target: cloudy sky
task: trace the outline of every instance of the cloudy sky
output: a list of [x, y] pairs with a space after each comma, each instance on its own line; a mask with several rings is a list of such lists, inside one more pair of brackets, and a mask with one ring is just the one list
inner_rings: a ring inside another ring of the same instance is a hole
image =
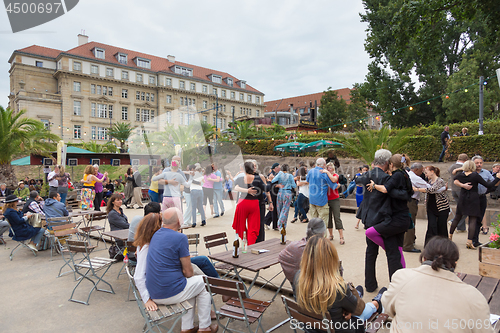
[[358, 14], [364, 10], [360, 0], [349, 1], [333, 0], [253, 0], [175, 1], [81, 0], [75, 8], [57, 19], [26, 31], [13, 34], [5, 10], [0, 11], [0, 105], [6, 108], [9, 94], [9, 67], [8, 60], [14, 50], [23, 48], [34, 44], [62, 50], [67, 50], [77, 46], [77, 35], [84, 29], [90, 40], [164, 57], [170, 54], [176, 56], [176, 60], [229, 73], [243, 80], [265, 94], [265, 101], [324, 91], [329, 87], [336, 89], [348, 87], [365, 79], [369, 58], [363, 48], [367, 25], [361, 22]]

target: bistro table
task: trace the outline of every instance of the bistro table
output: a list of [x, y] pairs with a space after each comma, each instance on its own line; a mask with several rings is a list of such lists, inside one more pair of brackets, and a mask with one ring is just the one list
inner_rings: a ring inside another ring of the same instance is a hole
[[[86, 235], [87, 240], [90, 244], [90, 233], [93, 231], [98, 231], [98, 230], [92, 227], [93, 220], [95, 215], [102, 215], [103, 212], [99, 211], [91, 210], [77, 210], [69, 213], [69, 217], [73, 218], [74, 219], [80, 217], [82, 218], [74, 223], [77, 223], [77, 227], [79, 227], [83, 222], [84, 227], [80, 229], [82, 229]], [[100, 238], [102, 239], [102, 235]], [[99, 243], [98, 241], [97, 244]]]
[[[122, 253], [126, 247], [128, 250], [128, 241], [129, 229], [121, 229], [119, 230], [110, 231], [106, 232], [103, 232], [102, 235], [105, 236], [109, 237], [114, 240], [115, 243]], [[125, 262], [124, 262], [118, 274], [117, 279], [121, 275], [123, 270], [127, 263]], [[119, 245], [119, 241], [123, 242], [122, 246]]]
[[[280, 238], [274, 238], [248, 246], [248, 250], [247, 253], [241, 253], [241, 247], [240, 249], [239, 258], [233, 258], [233, 250], [231, 250], [215, 254], [209, 255], [211, 259], [225, 263], [233, 266], [236, 275], [243, 284], [246, 293], [248, 297], [252, 297], [254, 295], [268, 284], [271, 284], [275, 286], [271, 281], [281, 274], [282, 270], [271, 278], [267, 279], [261, 276], [261, 277], [265, 282], [257, 291], [250, 295], [250, 293], [258, 278], [261, 270], [266, 269], [279, 263], [279, 253], [287, 246], [282, 244]], [[256, 273], [249, 287], [247, 288], [240, 274], [244, 269]], [[277, 290], [271, 301], [272, 302], [279, 293], [286, 280], [286, 276], [277, 289]], [[255, 254], [251, 253], [252, 248], [254, 250], [267, 250], [269, 251], [259, 254]], [[286, 244], [290, 244], [288, 240]]]

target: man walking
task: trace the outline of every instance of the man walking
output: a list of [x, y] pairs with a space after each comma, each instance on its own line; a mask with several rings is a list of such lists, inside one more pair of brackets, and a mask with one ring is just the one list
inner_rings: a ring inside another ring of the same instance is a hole
[[[454, 184], [454, 182], [457, 173], [453, 171], [460, 168], [463, 166], [464, 162], [468, 160], [468, 155], [464, 153], [459, 155], [456, 162], [449, 167], [448, 172], [450, 176], [450, 180], [453, 198], [456, 204], [458, 204], [459, 197], [461, 188]], [[463, 216], [459, 222], [456, 229], [457, 232], [466, 232], [466, 227], [465, 221], [467, 216]]]
[[265, 218], [265, 223], [268, 227], [272, 223], [273, 230], [278, 230], [278, 226], [277, 224], [278, 220], [277, 205], [277, 194], [279, 190], [276, 183], [271, 183], [272, 179], [278, 174], [281, 169], [279, 163], [274, 163], [271, 168], [271, 171], [267, 177], [268, 185], [270, 187], [269, 191], [270, 193], [271, 199], [274, 209], [271, 211], [269, 211]]
[[[487, 199], [486, 194], [488, 189], [482, 185], [478, 183], [478, 192], [480, 200], [480, 211], [481, 215], [477, 218], [477, 223], [473, 238], [473, 246], [477, 248], [478, 246], [482, 245], [479, 241], [478, 237], [481, 231], [485, 234], [487, 234], [490, 228], [485, 226], [481, 227], [481, 225], [486, 211], [487, 205]], [[476, 171], [485, 181], [489, 182], [495, 179], [487, 169], [483, 169], [483, 159], [480, 155], [475, 155], [472, 159], [476, 166]]]
[[443, 162], [443, 158], [444, 158], [447, 147], [448, 142], [450, 138], [449, 131], [449, 126], [445, 126], [444, 129], [444, 130], [441, 134], [441, 141], [443, 148], [441, 154], [440, 154], [438, 162]]
[[59, 169], [57, 165], [56, 165], [54, 169], [54, 171], [50, 172], [47, 177], [49, 186], [49, 191], [53, 191], [57, 192], [58, 188], [58, 181], [56, 178], [57, 174], [59, 173]]
[[309, 191], [310, 211], [311, 217], [318, 217], [325, 221], [327, 221], [329, 217], [328, 196], [327, 197], [328, 188], [334, 191], [337, 187], [337, 183], [333, 183], [330, 179], [331, 174], [326, 169], [326, 161], [322, 158], [318, 158], [316, 161], [316, 167], [309, 171], [306, 177], [306, 180], [309, 184]]
[[[415, 234], [416, 230], [416, 220], [418, 212], [418, 204], [420, 200], [420, 192], [415, 191], [408, 203], [408, 207], [410, 211], [410, 213], [414, 226], [412, 229], [410, 229], [405, 233], [403, 245], [403, 251], [408, 252], [416, 253], [420, 253], [421, 250], [415, 248], [415, 242], [416, 238]], [[423, 172], [423, 165], [420, 163], [414, 163], [410, 168], [409, 176], [413, 187], [422, 188], [428, 188], [431, 186], [423, 180], [421, 176]]]

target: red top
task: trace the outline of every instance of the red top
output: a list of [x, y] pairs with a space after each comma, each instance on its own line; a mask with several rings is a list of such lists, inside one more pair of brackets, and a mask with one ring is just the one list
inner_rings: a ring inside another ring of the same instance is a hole
[[[334, 190], [333, 190], [330, 188], [328, 188], [328, 194], [327, 192], [328, 200], [334, 200], [338, 198], [339, 198], [338, 187], [338, 180], [337, 183], [337, 188]], [[334, 173], [333, 176], [338, 178], [338, 174]]]

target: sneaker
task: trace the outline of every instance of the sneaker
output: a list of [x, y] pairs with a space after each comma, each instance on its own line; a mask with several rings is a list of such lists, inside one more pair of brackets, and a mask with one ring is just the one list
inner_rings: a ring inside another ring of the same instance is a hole
[[265, 230], [270, 230], [270, 226], [266, 224], [264, 226]]
[[364, 295], [364, 291], [362, 286], [360, 285], [359, 284], [356, 288], [356, 290], [357, 290], [360, 297], [362, 299]]
[[379, 314], [382, 313], [382, 306], [381, 299], [384, 292], [388, 290], [387, 289], [386, 287], [382, 287], [379, 291], [377, 295], [371, 300], [373, 301], [377, 301], [377, 302], [379, 306], [377, 310], [377, 311]]
[[37, 247], [33, 244], [30, 243], [26, 245], [32, 250], [36, 252], [38, 252], [38, 251]]

